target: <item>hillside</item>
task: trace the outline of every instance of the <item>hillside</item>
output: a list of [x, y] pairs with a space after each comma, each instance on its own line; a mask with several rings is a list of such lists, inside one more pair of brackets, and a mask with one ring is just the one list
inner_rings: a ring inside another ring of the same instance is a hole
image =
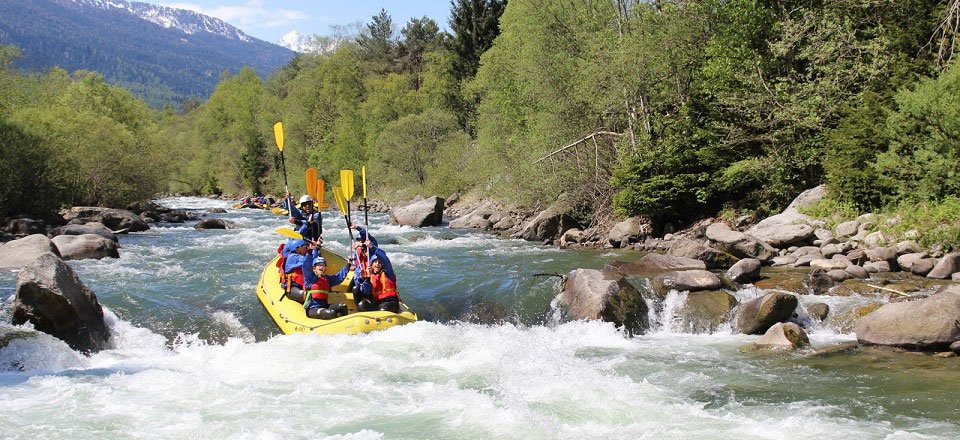
[[262, 76], [287, 63], [296, 54], [283, 47], [253, 38], [223, 21], [194, 12], [141, 3], [117, 0], [5, 0], [0, 8], [0, 43], [16, 45], [23, 53], [15, 66], [28, 71], [44, 71], [56, 65], [70, 72], [80, 69], [101, 72], [108, 82], [123, 85], [155, 107], [171, 104], [177, 106], [190, 96], [204, 99], [212, 92], [225, 70], [235, 74], [242, 66], [251, 66]]

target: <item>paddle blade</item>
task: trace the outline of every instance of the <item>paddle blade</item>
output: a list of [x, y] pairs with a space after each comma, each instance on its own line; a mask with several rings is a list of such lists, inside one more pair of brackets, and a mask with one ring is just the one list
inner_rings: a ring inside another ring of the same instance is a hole
[[343, 195], [342, 188], [340, 187], [333, 187], [332, 189], [335, 201], [340, 211], [341, 211], [345, 216], [347, 212], [347, 208], [346, 201]]
[[298, 239], [303, 239], [303, 236], [299, 233], [290, 229], [286, 228], [278, 228], [275, 232], [281, 235], [289, 238]]
[[342, 194], [345, 200], [351, 200], [354, 194], [354, 175], [353, 170], [341, 170], [341, 174], [340, 176], [341, 180]]
[[316, 185], [317, 179], [317, 170], [314, 168], [308, 168], [306, 171], [306, 185], [307, 193], [313, 201], [317, 202], [317, 189]]
[[[316, 191], [317, 197], [316, 202], [318, 209], [322, 209], [321, 207], [326, 204], [324, 202], [325, 183], [323, 179], [317, 179], [316, 184]], [[329, 205], [326, 206], [329, 207]]]
[[362, 187], [362, 196], [365, 200], [367, 197], [367, 182], [366, 178], [365, 165], [361, 167]]
[[283, 127], [282, 122], [277, 122], [274, 126], [274, 132], [276, 144], [279, 151], [282, 152], [284, 147], [284, 142]]

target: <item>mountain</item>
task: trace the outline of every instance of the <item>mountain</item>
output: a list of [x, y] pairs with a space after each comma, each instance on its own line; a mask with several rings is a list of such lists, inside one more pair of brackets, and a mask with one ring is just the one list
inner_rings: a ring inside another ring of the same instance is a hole
[[22, 56], [16, 63], [17, 67], [29, 71], [44, 71], [56, 65], [70, 72], [80, 69], [100, 72], [108, 82], [125, 86], [154, 106], [169, 104], [177, 106], [190, 97], [205, 99], [215, 89], [223, 71], [235, 73], [245, 66], [250, 66], [263, 76], [284, 65], [296, 55], [293, 51], [249, 36], [221, 20], [191, 11], [122, 0], [1, 0], [0, 5], [0, 44], [13, 44], [21, 50]]
[[295, 30], [293, 30], [282, 36], [278, 44], [299, 53], [326, 53], [333, 52], [339, 44], [338, 40], [334, 38], [315, 35], [302, 34]]

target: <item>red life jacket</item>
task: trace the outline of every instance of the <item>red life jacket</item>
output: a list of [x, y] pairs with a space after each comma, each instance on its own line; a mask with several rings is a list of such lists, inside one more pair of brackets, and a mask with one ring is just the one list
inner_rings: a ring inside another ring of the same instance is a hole
[[371, 274], [370, 280], [374, 297], [378, 302], [391, 297], [398, 297], [397, 291], [396, 282], [388, 277], [382, 270], [379, 274]]
[[284, 272], [286, 257], [283, 253], [285, 244], [281, 244], [278, 249], [278, 252], [281, 256], [277, 263], [278, 270], [280, 275], [281, 285], [286, 287], [288, 280], [291, 281], [298, 286], [303, 286], [304, 282], [304, 278], [301, 267], [297, 267], [289, 273]]
[[365, 251], [365, 247], [358, 247], [356, 251], [356, 256], [355, 263], [360, 270], [360, 276], [365, 278], [369, 276], [370, 272], [368, 259]]
[[306, 294], [308, 299], [311, 298], [320, 301], [327, 301], [330, 293], [330, 289], [329, 280], [324, 276], [320, 276], [315, 283], [310, 286]]

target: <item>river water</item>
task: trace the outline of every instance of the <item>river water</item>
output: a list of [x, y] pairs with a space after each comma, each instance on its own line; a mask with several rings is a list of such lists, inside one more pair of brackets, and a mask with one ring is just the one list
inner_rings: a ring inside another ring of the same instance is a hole
[[[196, 232], [191, 224], [156, 226], [147, 232], [121, 237], [121, 258], [70, 262], [105, 307], [115, 348], [85, 358], [55, 339], [32, 331], [0, 350], [0, 438], [350, 438], [477, 438], [703, 438], [707, 439], [798, 438], [960, 438], [960, 360], [866, 348], [827, 355], [744, 351], [757, 336], [734, 335], [727, 326], [713, 334], [688, 334], [677, 331], [672, 315], [686, 296], [673, 292], [652, 317], [652, 331], [630, 339], [609, 323], [560, 321], [552, 305], [560, 278], [535, 274], [564, 272], [577, 267], [600, 268], [608, 259], [630, 257], [612, 252], [562, 250], [481, 233], [438, 228], [416, 229], [389, 225], [384, 214], [371, 216], [371, 229], [395, 264], [403, 299], [422, 317], [420, 322], [370, 334], [351, 336], [280, 335], [253, 292], [263, 265], [275, 254], [283, 219], [262, 211], [229, 209], [228, 202], [195, 198], [169, 198], [160, 202], [176, 209], [228, 208], [228, 214], [214, 214], [238, 223], [241, 229]], [[330, 211], [325, 217], [325, 246], [343, 254], [348, 243], [343, 218]], [[819, 325], [809, 331], [814, 348], [855, 340], [855, 335]], [[9, 324], [16, 274], [0, 273], [0, 319]], [[869, 300], [855, 297], [815, 297], [840, 310]], [[755, 288], [734, 293], [745, 300], [760, 294]]]

